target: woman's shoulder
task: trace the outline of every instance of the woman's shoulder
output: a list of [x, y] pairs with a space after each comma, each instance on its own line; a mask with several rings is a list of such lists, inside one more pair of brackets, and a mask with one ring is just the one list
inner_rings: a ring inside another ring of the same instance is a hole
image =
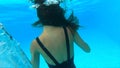
[[36, 44], [35, 40], [32, 40], [30, 47], [30, 49], [31, 53], [37, 52], [36, 51]]
[[31, 43], [30, 50], [33, 51], [38, 52], [38, 48], [39, 48], [38, 44], [36, 40], [36, 39], [37, 38], [33, 39]]

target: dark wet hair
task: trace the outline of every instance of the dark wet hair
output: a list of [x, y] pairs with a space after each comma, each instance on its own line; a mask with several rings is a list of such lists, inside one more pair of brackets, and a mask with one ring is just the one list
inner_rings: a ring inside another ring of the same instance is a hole
[[64, 13], [65, 15], [65, 10], [64, 12], [63, 8], [60, 7], [59, 4], [52, 4], [48, 6], [45, 5], [41, 3], [42, 2], [44, 1], [42, 0], [41, 1], [40, 3], [40, 0], [36, 0], [38, 1], [36, 2], [40, 4], [40, 7], [37, 8], [37, 15], [39, 19], [38, 21], [33, 24], [33, 26], [37, 26], [44, 25], [42, 26], [46, 25], [59, 27], [64, 26], [69, 27], [72, 32], [72, 33], [76, 31], [79, 27], [79, 22], [77, 18], [77, 16], [76, 18], [73, 14], [73, 11], [72, 13], [68, 19], [66, 19]]

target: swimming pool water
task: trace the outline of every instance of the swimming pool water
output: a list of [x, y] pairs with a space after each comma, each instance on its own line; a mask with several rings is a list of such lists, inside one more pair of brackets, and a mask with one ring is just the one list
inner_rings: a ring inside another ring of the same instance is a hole
[[[77, 68], [120, 68], [120, 35], [120, 6], [120, 1], [118, 0], [79, 0], [74, 0], [70, 3], [67, 3], [69, 8], [74, 10], [74, 14], [78, 17], [80, 22], [79, 24], [83, 26], [83, 28], [80, 28], [78, 31], [82, 38], [88, 43], [91, 48], [91, 53], [87, 53], [83, 52], [75, 43], [75, 64]], [[27, 0], [10, 0], [12, 1], [6, 0], [0, 0], [0, 22], [2, 22], [6, 29], [16, 40], [20, 42], [22, 50], [23, 50], [29, 59], [31, 58], [29, 48], [30, 50], [30, 44], [33, 39], [40, 35], [42, 31], [42, 27], [40, 28], [35, 28], [31, 26], [32, 23], [38, 20], [37, 19], [37, 18], [35, 9], [32, 9], [28, 7], [31, 5]], [[47, 65], [42, 57], [41, 58], [40, 62], [40, 67], [43, 68], [48, 68]]]

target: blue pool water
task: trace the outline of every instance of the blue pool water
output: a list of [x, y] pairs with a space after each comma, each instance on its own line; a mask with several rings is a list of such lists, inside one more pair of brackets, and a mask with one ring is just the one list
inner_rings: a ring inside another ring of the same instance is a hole
[[[75, 64], [77, 68], [120, 68], [120, 35], [120, 0], [78, 0], [73, 0], [70, 5], [68, 2], [67, 2], [69, 5], [68, 7], [73, 9], [74, 10], [74, 14], [79, 18], [80, 22], [79, 24], [83, 26], [83, 28], [80, 28], [78, 31], [82, 38], [88, 43], [91, 48], [91, 53], [87, 53], [83, 52], [75, 43]], [[36, 12], [35, 9], [32, 9], [28, 7], [31, 5], [27, 0], [0, 0], [0, 22], [2, 22], [8, 32], [19, 42], [20, 42], [22, 50], [24, 51], [30, 61], [31, 56], [30, 55], [30, 50], [29, 52], [31, 42], [33, 39], [40, 35], [42, 31], [42, 27], [40, 28], [35, 28], [30, 25], [37, 20]], [[48, 68], [47, 65], [42, 57], [41, 56], [40, 67], [43, 68]]]

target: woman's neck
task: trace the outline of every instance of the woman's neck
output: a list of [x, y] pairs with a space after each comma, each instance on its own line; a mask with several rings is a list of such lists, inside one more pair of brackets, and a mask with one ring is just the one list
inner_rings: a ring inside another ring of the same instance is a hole
[[45, 32], [50, 32], [55, 30], [59, 28], [61, 28], [61, 27], [49, 26], [43, 26], [44, 33]]

